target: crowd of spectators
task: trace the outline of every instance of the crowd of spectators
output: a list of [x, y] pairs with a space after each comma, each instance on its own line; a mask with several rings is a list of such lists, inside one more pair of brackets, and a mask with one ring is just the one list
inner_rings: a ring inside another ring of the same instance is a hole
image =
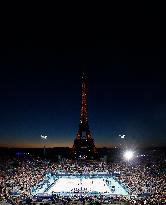
[[[166, 195], [166, 173], [165, 162], [157, 164], [151, 163], [145, 164], [147, 163], [133, 165], [133, 164], [127, 165], [122, 163], [114, 165], [113, 164], [114, 168], [113, 169], [120, 171], [120, 175], [116, 176], [116, 180], [120, 182], [128, 191], [129, 194], [139, 199], [145, 199], [146, 203], [149, 204], [158, 204], [158, 202], [164, 200]], [[166, 200], [165, 203], [166, 205]]]
[[[76, 198], [66, 198], [59, 196], [55, 195], [51, 200], [55, 202], [65, 204], [69, 204], [73, 200], [80, 200], [84, 205], [86, 201], [92, 204], [94, 200], [99, 204], [105, 200], [111, 203], [115, 200], [126, 202], [130, 202], [132, 204], [158, 204], [165, 200], [166, 195], [166, 169], [165, 162], [161, 163], [128, 163], [124, 162], [118, 163], [109, 163], [96, 161], [86, 162], [71, 161], [67, 160], [62, 162], [55, 163], [47, 160], [43, 160], [39, 158], [21, 158], [23, 159], [5, 157], [0, 159], [0, 196], [1, 200], [5, 200], [9, 203], [16, 204], [22, 204], [24, 200], [28, 203], [34, 200], [32, 196], [32, 188], [34, 187], [42, 181], [46, 173], [51, 173], [55, 175], [62, 174], [80, 175], [87, 174], [108, 174], [115, 178], [128, 192], [131, 196], [130, 199], [126, 198], [122, 196], [111, 196], [104, 199], [104, 196], [100, 196], [84, 198], [78, 198], [78, 196], [73, 196]], [[162, 203], [166, 204], [166, 201]]]

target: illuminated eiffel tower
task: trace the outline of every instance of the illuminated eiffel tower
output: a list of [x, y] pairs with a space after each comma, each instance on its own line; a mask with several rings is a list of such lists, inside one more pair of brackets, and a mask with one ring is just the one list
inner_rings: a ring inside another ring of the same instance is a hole
[[97, 155], [96, 149], [93, 138], [92, 139], [91, 135], [88, 122], [87, 102], [86, 83], [86, 77], [84, 73], [83, 72], [82, 79], [82, 94], [81, 92], [82, 97], [81, 106], [80, 119], [79, 128], [76, 137], [74, 141], [73, 150], [73, 154], [75, 159], [80, 159], [78, 158], [85, 159], [92, 159], [96, 158], [96, 153]]

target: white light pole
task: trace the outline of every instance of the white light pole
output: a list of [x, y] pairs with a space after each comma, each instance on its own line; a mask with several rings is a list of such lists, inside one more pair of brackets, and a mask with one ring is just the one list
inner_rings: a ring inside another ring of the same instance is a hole
[[[47, 136], [45, 136], [41, 135], [41, 139], [45, 141], [44, 142], [46, 141], [47, 140]], [[46, 153], [45, 148], [45, 143], [44, 144], [43, 152], [44, 158], [45, 156], [45, 151]]]

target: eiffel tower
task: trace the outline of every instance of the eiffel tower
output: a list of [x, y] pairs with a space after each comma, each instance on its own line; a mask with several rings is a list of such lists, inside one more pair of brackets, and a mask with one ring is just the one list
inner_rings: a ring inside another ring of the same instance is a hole
[[76, 137], [74, 141], [73, 149], [73, 155], [75, 159], [92, 159], [96, 158], [96, 153], [97, 155], [96, 149], [93, 138], [91, 137], [91, 133], [89, 128], [88, 119], [87, 102], [86, 83], [86, 77], [84, 73], [83, 72], [82, 79], [82, 94], [81, 92], [82, 97], [81, 106], [80, 119], [79, 128]]

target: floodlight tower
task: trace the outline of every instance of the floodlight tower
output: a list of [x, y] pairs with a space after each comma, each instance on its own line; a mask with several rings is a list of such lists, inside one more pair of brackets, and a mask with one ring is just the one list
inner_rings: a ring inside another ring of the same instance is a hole
[[41, 139], [44, 141], [43, 154], [45, 158], [46, 152], [46, 147], [45, 143], [47, 139], [47, 136], [45, 136], [41, 135]]
[[120, 137], [120, 148], [122, 148], [122, 150], [127, 149], [127, 138], [125, 134], [121, 134], [117, 135]]

